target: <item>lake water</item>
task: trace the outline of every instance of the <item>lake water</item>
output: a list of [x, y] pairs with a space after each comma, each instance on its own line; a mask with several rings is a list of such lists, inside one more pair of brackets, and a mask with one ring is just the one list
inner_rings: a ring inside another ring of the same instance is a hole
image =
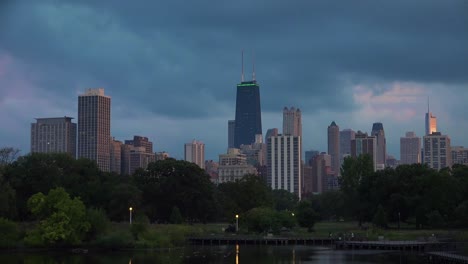
[[402, 252], [374, 251], [354, 250], [356, 251], [339, 251], [324, 247], [296, 246], [258, 246], [242, 245], [238, 246], [230, 245], [228, 246], [194, 247], [190, 247], [161, 251], [151, 251], [99, 252], [101, 253], [92, 252], [85, 254], [76, 254], [69, 252], [58, 252], [8, 253], [4, 252], [0, 253], [0, 263], [52, 264], [71, 263], [75, 264], [88, 263], [100, 263], [104, 264], [109, 263], [135, 264], [144, 263], [185, 263], [189, 264], [224, 263], [246, 264], [250, 263], [259, 264], [276, 263], [280, 264], [285, 263], [331, 263], [382, 263], [386, 264], [395, 263], [425, 263], [425, 258], [421, 255]]

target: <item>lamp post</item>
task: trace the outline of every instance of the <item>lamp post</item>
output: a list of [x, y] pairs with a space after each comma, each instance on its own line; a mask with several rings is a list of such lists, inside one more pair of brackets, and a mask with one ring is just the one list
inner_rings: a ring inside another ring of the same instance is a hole
[[132, 213], [133, 209], [131, 206], [129, 209], [129, 223], [132, 224]]
[[235, 215], [236, 219], [236, 231], [237, 233], [239, 229], [238, 228], [238, 221], [239, 215], [237, 214]]

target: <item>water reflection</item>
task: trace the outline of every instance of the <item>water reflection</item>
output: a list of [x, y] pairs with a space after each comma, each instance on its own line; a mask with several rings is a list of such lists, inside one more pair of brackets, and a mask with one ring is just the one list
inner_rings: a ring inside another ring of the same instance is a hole
[[99, 253], [90, 251], [88, 254], [74, 254], [70, 252], [46, 252], [24, 253], [10, 253], [6, 252], [0, 253], [0, 263], [50, 264], [69, 263], [77, 264], [86, 263], [98, 263], [103, 264], [125, 263], [133, 264], [147, 263], [178, 264], [226, 263], [247, 264], [252, 263], [256, 264], [283, 263], [300, 263], [304, 264], [313, 263], [383, 263], [387, 264], [394, 263], [425, 263], [425, 258], [420, 256], [397, 252], [359, 251], [338, 251], [324, 247], [294, 246], [261, 246], [239, 245], [231, 245], [227, 246], [220, 246], [190, 247], [158, 251], [109, 252], [105, 252]]

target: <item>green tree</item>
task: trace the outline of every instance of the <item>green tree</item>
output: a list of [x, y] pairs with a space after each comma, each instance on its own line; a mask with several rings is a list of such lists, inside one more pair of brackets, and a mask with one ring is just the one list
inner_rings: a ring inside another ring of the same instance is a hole
[[298, 201], [298, 199], [297, 195], [286, 190], [280, 189], [276, 189], [278, 190], [272, 190], [272, 194], [273, 202], [274, 206], [277, 211], [281, 211], [285, 210], [289, 211], [293, 211], [297, 205]]
[[276, 213], [273, 209], [265, 207], [261, 207], [257, 208], [253, 208], [242, 215], [240, 215], [240, 219], [243, 224], [247, 226], [249, 232], [263, 233], [268, 232], [273, 232], [277, 233], [281, 227], [281, 223], [277, 217]]
[[311, 202], [306, 200], [302, 200], [304, 201], [299, 202], [295, 216], [296, 216], [298, 224], [302, 227], [306, 227], [310, 233], [312, 231], [316, 221], [317, 221], [318, 216], [314, 210], [313, 210]]
[[19, 240], [20, 234], [18, 226], [15, 222], [8, 220], [4, 218], [0, 218], [0, 248], [10, 248], [16, 246]]
[[35, 232], [31, 233], [26, 240], [35, 244], [79, 244], [85, 236], [86, 232], [90, 229], [90, 225], [86, 218], [86, 208], [79, 198], [70, 198], [69, 194], [62, 188], [51, 189], [47, 196], [41, 193], [31, 196], [28, 202], [28, 207], [36, 219], [40, 221]]
[[86, 216], [87, 222], [91, 223], [90, 224], [90, 227], [88, 231], [88, 240], [92, 240], [97, 238], [100, 235], [107, 233], [110, 225], [110, 222], [104, 210], [100, 209], [97, 209], [91, 208], [87, 210]]
[[386, 214], [382, 205], [379, 205], [375, 214], [372, 221], [375, 226], [383, 228], [387, 228], [388, 224], [387, 218]]
[[175, 224], [182, 224], [183, 222], [183, 218], [180, 211], [178, 207], [174, 206], [172, 209], [172, 211], [170, 217], [170, 223]]
[[440, 228], [444, 226], [445, 225], [445, 221], [441, 214], [440, 214], [438, 210], [433, 210], [435, 211], [431, 211], [427, 216], [427, 220], [428, 224], [431, 228]]

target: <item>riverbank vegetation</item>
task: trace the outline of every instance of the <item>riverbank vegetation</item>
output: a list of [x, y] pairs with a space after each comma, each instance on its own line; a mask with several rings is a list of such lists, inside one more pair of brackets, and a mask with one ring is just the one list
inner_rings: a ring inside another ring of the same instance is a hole
[[[342, 169], [341, 190], [303, 197], [301, 201], [293, 194], [283, 190], [271, 190], [259, 176], [247, 175], [242, 180], [216, 185], [211, 182], [206, 172], [192, 163], [170, 159], [151, 163], [146, 170], [140, 169], [132, 175], [122, 175], [100, 171], [92, 160], [80, 159], [76, 160], [65, 154], [33, 154], [17, 157], [17, 150], [3, 148], [0, 153], [0, 248], [81, 246], [103, 248], [158, 248], [182, 246], [188, 236], [203, 235], [232, 235], [237, 234], [262, 236], [270, 234], [293, 236], [310, 236], [325, 237], [352, 234], [354, 238], [375, 239], [382, 236], [389, 239], [416, 239], [437, 234], [467, 240], [465, 229], [468, 225], [468, 167], [460, 165], [437, 171], [420, 164], [406, 165], [374, 172], [372, 162], [368, 156], [345, 159]], [[134, 223], [128, 224], [131, 212]]]

